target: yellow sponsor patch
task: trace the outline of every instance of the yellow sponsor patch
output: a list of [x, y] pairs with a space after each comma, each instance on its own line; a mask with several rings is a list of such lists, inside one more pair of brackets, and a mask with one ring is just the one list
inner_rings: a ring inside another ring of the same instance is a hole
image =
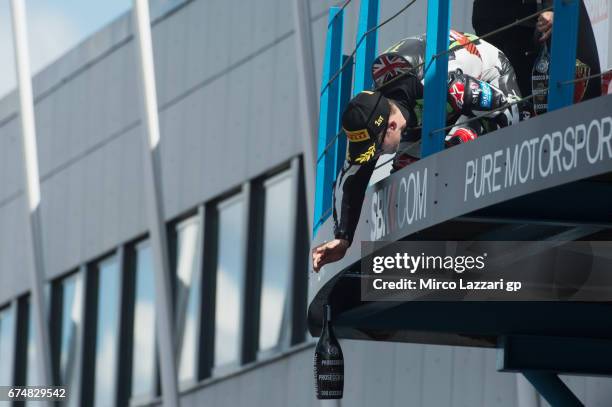
[[362, 142], [370, 139], [367, 129], [363, 129], [354, 131], [349, 131], [345, 129], [343, 129], [346, 134], [349, 141], [354, 142]]
[[376, 147], [373, 143], [366, 151], [358, 156], [355, 160], [355, 162], [362, 164], [368, 162], [374, 155], [376, 151]]
[[379, 128], [382, 123], [384, 119], [382, 115], [380, 115], [375, 122], [375, 123]]

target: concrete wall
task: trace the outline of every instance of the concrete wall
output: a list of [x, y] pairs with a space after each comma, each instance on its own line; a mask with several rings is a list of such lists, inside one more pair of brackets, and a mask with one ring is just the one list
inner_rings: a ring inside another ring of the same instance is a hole
[[[495, 350], [428, 345], [384, 343], [375, 343], [359, 341], [341, 341], [345, 360], [345, 396], [340, 405], [344, 407], [517, 407], [516, 374], [495, 372], [496, 356]], [[211, 379], [181, 396], [181, 406], [186, 407], [213, 406], [315, 407], [324, 406], [314, 396], [312, 365], [314, 347], [306, 345], [271, 362], [258, 363], [240, 373], [224, 379]], [[610, 380], [605, 378], [563, 377], [566, 383], [588, 407], [608, 407], [612, 398]], [[550, 406], [544, 400], [540, 400], [541, 407]]]

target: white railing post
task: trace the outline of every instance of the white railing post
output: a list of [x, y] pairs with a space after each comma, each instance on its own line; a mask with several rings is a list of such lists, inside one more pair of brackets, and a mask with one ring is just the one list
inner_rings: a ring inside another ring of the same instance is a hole
[[304, 152], [303, 161], [305, 178], [308, 224], [309, 234], [312, 229], [314, 208], [315, 173], [317, 157], [317, 141], [316, 126], [318, 115], [318, 100], [315, 69], [314, 64], [314, 55], [311, 29], [309, 0], [294, 0], [294, 16], [298, 86], [300, 98], [299, 104], [302, 135], [302, 143]]
[[24, 170], [24, 187], [26, 202], [26, 249], [29, 253], [27, 267], [29, 271], [31, 284], [30, 313], [36, 328], [35, 342], [37, 349], [37, 359], [39, 371], [38, 383], [26, 383], [30, 385], [53, 385], [53, 378], [48, 325], [46, 317], [44, 292], [45, 276], [40, 207], [41, 198], [33, 98], [28, 46], [26, 16], [24, 0], [11, 0], [14, 48], [19, 92], [21, 135], [21, 142]]
[[142, 114], [145, 185], [145, 196], [155, 276], [156, 326], [160, 360], [163, 403], [166, 406], [179, 406], [177, 375], [174, 320], [172, 303], [168, 248], [164, 217], [161, 169], [160, 135], [151, 32], [151, 26], [148, 0], [134, 0], [134, 27], [140, 77]]

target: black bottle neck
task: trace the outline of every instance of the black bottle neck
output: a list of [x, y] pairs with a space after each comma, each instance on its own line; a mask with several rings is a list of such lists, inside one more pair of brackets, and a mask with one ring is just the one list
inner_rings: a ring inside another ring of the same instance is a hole
[[331, 308], [329, 305], [325, 305], [323, 311], [323, 324], [322, 329], [321, 336], [328, 337], [333, 336], [332, 329], [332, 315]]

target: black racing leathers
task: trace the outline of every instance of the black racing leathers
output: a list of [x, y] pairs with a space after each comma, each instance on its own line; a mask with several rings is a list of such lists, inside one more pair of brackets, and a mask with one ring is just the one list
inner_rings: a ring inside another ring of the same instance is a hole
[[[370, 179], [374, 171], [377, 160], [380, 155], [379, 151], [371, 160], [364, 164], [351, 163], [347, 158], [337, 178], [334, 190], [333, 201], [334, 234], [336, 238], [347, 240], [351, 243], [359, 218], [365, 193]], [[414, 76], [407, 76], [383, 92], [387, 98], [391, 99], [409, 113], [407, 127], [402, 136], [402, 140], [409, 140], [414, 142], [420, 139], [420, 132], [411, 128], [417, 127], [417, 119], [414, 113], [415, 101], [423, 98], [423, 87], [420, 81]]]
[[345, 160], [344, 165], [337, 178], [334, 190], [333, 203], [334, 232], [335, 238], [347, 240], [352, 242], [355, 231], [359, 218], [365, 193], [370, 179], [375, 167], [377, 161], [376, 156], [363, 165], [352, 164]]

